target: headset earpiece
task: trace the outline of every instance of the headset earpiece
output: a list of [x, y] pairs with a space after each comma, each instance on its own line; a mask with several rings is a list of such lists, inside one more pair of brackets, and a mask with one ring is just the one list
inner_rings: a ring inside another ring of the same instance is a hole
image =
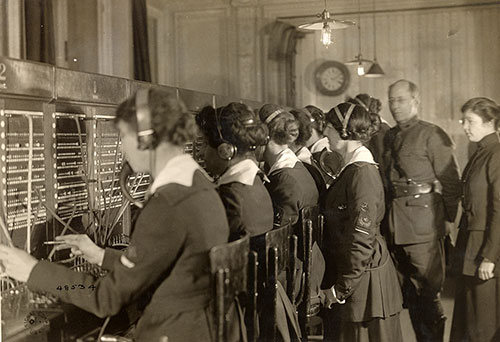
[[233, 159], [237, 152], [237, 150], [236, 146], [230, 143], [226, 142], [222, 142], [217, 148], [217, 153], [220, 158], [226, 161], [231, 161], [229, 160]]
[[138, 144], [138, 149], [142, 150], [153, 149], [157, 146], [157, 140], [156, 133], [152, 125], [151, 118], [151, 110], [149, 106], [149, 89], [139, 89], [136, 94], [136, 109]]
[[[235, 145], [228, 142], [223, 138], [222, 132], [222, 128], [221, 124], [219, 120], [219, 111], [216, 107], [215, 112], [216, 127], [221, 141], [221, 143], [217, 148], [217, 153], [220, 158], [226, 161], [229, 161], [235, 157], [237, 153], [237, 148]], [[223, 107], [220, 111], [221, 112], [223, 111]]]

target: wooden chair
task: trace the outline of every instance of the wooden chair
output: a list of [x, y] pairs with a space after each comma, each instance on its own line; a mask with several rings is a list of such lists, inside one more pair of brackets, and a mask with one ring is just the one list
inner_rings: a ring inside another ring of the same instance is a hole
[[[246, 308], [247, 315], [255, 317], [256, 308], [255, 299], [256, 260], [255, 253], [251, 253], [249, 248], [250, 244], [250, 237], [247, 235], [238, 240], [225, 244], [213, 247], [210, 251], [209, 255], [215, 301], [214, 306], [215, 341], [222, 342], [228, 340], [228, 331], [230, 320], [228, 313], [232, 307], [238, 303]], [[246, 331], [240, 327], [240, 333], [246, 334]], [[238, 308], [236, 306], [235, 314], [239, 316]], [[249, 259], [253, 265], [254, 266], [248, 267]], [[240, 323], [242, 323], [243, 317], [239, 317]], [[252, 335], [250, 341], [255, 340]], [[248, 289], [246, 285], [250, 285]]]
[[276, 306], [277, 302], [277, 284], [279, 277], [286, 276], [281, 280], [288, 296], [293, 301], [294, 275], [297, 251], [297, 238], [293, 233], [293, 228], [289, 225], [285, 226], [251, 238], [251, 249], [257, 252], [257, 256], [259, 264], [258, 281], [257, 291], [260, 295], [258, 300], [259, 312], [265, 313], [265, 317], [261, 318], [260, 323], [260, 335], [259, 340], [266, 341], [275, 341], [277, 328]]
[[299, 322], [303, 336], [304, 341], [308, 341], [307, 328], [310, 319], [318, 314], [320, 309], [320, 305], [312, 305], [310, 289], [311, 284], [312, 258], [312, 248], [315, 241], [320, 249], [322, 248], [324, 218], [320, 211], [319, 205], [313, 207], [304, 208], [301, 212], [302, 225], [300, 231], [295, 233], [299, 236], [299, 257], [303, 262], [303, 271], [304, 277], [301, 291], [301, 295], [298, 301], [298, 312]]

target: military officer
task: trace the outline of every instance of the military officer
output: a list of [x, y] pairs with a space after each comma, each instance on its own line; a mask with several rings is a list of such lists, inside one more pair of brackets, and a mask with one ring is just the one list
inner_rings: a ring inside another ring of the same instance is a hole
[[384, 139], [384, 172], [389, 189], [387, 198], [388, 204], [387, 225], [391, 249], [400, 277], [405, 303], [408, 308], [416, 336], [418, 341], [443, 341], [445, 319], [440, 301], [440, 293], [444, 280], [444, 256], [443, 241], [446, 234], [446, 222], [454, 222], [460, 197], [460, 183], [458, 167], [454, 153], [454, 144], [448, 136], [439, 126], [418, 119], [419, 91], [415, 84], [406, 80], [400, 80], [389, 86], [389, 107], [397, 125], [389, 130]]

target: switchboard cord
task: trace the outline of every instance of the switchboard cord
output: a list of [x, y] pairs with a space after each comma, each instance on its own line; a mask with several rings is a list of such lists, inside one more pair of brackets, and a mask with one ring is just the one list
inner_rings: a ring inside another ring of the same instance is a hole
[[[62, 231], [59, 236], [61, 236], [65, 235], [65, 234], [69, 228], [69, 226], [74, 217], [76, 213], [76, 204], [73, 207], [71, 215], [68, 220], [65, 224]], [[52, 260], [52, 258], [54, 254], [56, 251], [56, 246], [54, 246], [48, 256], [48, 260]], [[76, 202], [76, 198], [75, 201]]]
[[[103, 184], [102, 180], [99, 180], [100, 188], [101, 188], [104, 207], [102, 214], [99, 214], [99, 221], [98, 223], [99, 233], [98, 235], [101, 246], [105, 246], [107, 233], [107, 227], [105, 223], [105, 219], [107, 208], [107, 202]], [[99, 201], [99, 205], [100, 207], [100, 203]]]
[[111, 182], [110, 199], [110, 203], [109, 210], [107, 213], [105, 221], [105, 226], [107, 227], [109, 223], [111, 206], [111, 203], [113, 199], [115, 192], [114, 185], [115, 187], [116, 175], [116, 171], [118, 164], [119, 145], [120, 139], [118, 138], [116, 143], [115, 150], [114, 161], [112, 169], [112, 178]]
[[[49, 213], [60, 223], [64, 226], [66, 225], [66, 222], [63, 221], [61, 217], [58, 216], [53, 209], [46, 205], [46, 203], [43, 203], [44, 206]], [[78, 232], [68, 224], [68, 229], [75, 234], [79, 234], [79, 232]], [[36, 189], [37, 192], [41, 199], [41, 193], [39, 189]]]
[[32, 206], [31, 208], [32, 194], [32, 182], [33, 160], [33, 118], [29, 115], [24, 115], [28, 120], [29, 129], [28, 156], [28, 163], [27, 186], [27, 211], [26, 222], [27, 226], [26, 235], [26, 249], [29, 254], [31, 251], [31, 227], [32, 229], [31, 220], [31, 214]]
[[10, 247], [14, 247], [12, 240], [12, 239], [5, 223], [4, 219], [0, 214], [0, 226], [1, 230], [4, 234], [7, 242], [7, 245]]
[[105, 320], [100, 330], [98, 335], [97, 342], [100, 342], [106, 328], [110, 321], [111, 317], [109, 315]]
[[[81, 137], [82, 132], [80, 122], [78, 117], [73, 117], [76, 125], [78, 136], [82, 165], [82, 174], [86, 189], [87, 195], [87, 200], [88, 210], [93, 214], [93, 208], [91, 195], [90, 191], [89, 180], [88, 174], [89, 174], [88, 166], [85, 158], [84, 157], [84, 152], [82, 136]], [[94, 241], [97, 241], [97, 236], [96, 231], [94, 225]], [[90, 221], [95, 223], [94, 219], [95, 219], [93, 215], [89, 215]]]

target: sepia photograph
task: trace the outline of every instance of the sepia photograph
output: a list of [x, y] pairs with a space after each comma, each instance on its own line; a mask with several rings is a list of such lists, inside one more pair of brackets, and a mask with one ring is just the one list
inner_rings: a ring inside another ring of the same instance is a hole
[[500, 0], [0, 0], [0, 342], [500, 342], [500, 248]]

